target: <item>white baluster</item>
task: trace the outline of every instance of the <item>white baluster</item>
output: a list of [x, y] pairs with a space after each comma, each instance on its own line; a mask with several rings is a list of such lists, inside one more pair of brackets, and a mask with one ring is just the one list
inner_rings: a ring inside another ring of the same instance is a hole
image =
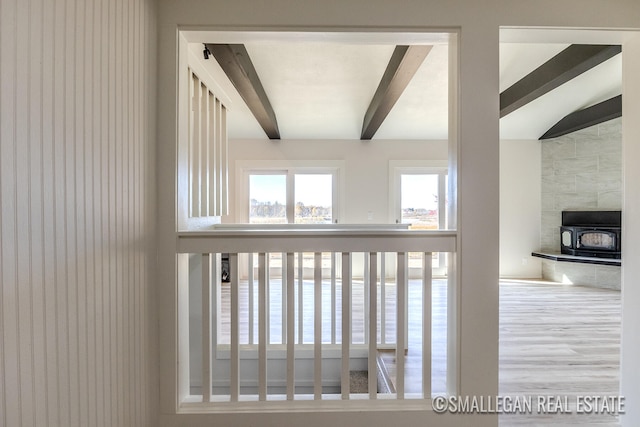
[[303, 273], [303, 253], [298, 253], [298, 343], [300, 344], [304, 343], [304, 326], [303, 324], [304, 320], [303, 316], [304, 306], [304, 295], [303, 286], [304, 282]]
[[314, 255], [314, 399], [318, 400], [322, 399], [322, 286], [321, 253], [317, 252]]
[[239, 398], [240, 387], [239, 366], [240, 359], [239, 344], [239, 302], [238, 257], [238, 253], [230, 253], [229, 257], [231, 281], [230, 282], [230, 293], [231, 315], [230, 321], [231, 325], [231, 335], [230, 340], [231, 344], [230, 353], [230, 398], [231, 402], [237, 402]]
[[265, 257], [265, 268], [264, 273], [266, 286], [265, 287], [266, 298], [265, 313], [264, 315], [266, 319], [266, 344], [271, 344], [271, 316], [270, 303], [271, 299], [270, 280], [270, 261], [271, 255], [267, 253]]
[[422, 380], [423, 398], [427, 399], [431, 399], [431, 383], [432, 367], [431, 346], [432, 292], [432, 253], [428, 252], [423, 254], [423, 274], [422, 283], [423, 287], [422, 310], [422, 373]]
[[396, 337], [396, 387], [397, 399], [404, 399], [404, 384], [405, 380], [404, 376], [405, 370], [405, 331], [406, 301], [406, 259], [407, 255], [404, 251], [397, 254], [397, 294]]
[[295, 307], [294, 288], [295, 284], [294, 271], [294, 253], [287, 253], [286, 258], [287, 273], [286, 274], [286, 319], [287, 327], [286, 331], [287, 359], [286, 365], [287, 377], [287, 400], [294, 400], [295, 386], [294, 380], [295, 368]]
[[287, 274], [288, 270], [287, 265], [288, 258], [286, 253], [282, 253], [281, 256], [282, 261], [281, 270], [281, 305], [282, 309], [281, 320], [281, 343], [284, 344], [286, 343], [287, 331], [287, 314], [288, 310], [287, 301]]
[[189, 163], [189, 168], [191, 172], [191, 189], [190, 193], [191, 199], [191, 216], [196, 217], [201, 216], [200, 206], [201, 208], [200, 199], [201, 194], [200, 189], [200, 181], [201, 177], [200, 166], [200, 137], [201, 121], [200, 114], [201, 110], [200, 105], [201, 96], [200, 81], [194, 73], [192, 83], [193, 83], [192, 111], [193, 122], [192, 126]]
[[[212, 299], [211, 304], [211, 317], [212, 321], [211, 336], [212, 353], [215, 350], [220, 341], [221, 337], [223, 336], [222, 329], [223, 318], [222, 307], [222, 253], [211, 254], [211, 261], [211, 295]], [[216, 365], [212, 365], [212, 376], [214, 367]], [[212, 364], [214, 363], [212, 358]]]
[[367, 320], [369, 324], [369, 340], [368, 363], [368, 379], [369, 399], [377, 399], [377, 311], [377, 253], [373, 252], [369, 254], [369, 284], [368, 288], [369, 302], [369, 317]]
[[217, 104], [214, 94], [208, 91], [208, 103], [206, 123], [207, 123], [207, 144], [208, 150], [207, 161], [208, 163], [206, 176], [208, 176], [208, 187], [207, 191], [208, 205], [208, 216], [216, 216], [220, 215], [219, 208], [217, 205], [217, 196], [219, 195], [219, 191], [216, 178], [217, 178], [215, 171], [217, 166], [216, 151], [216, 128], [218, 124], [216, 121], [216, 106], [219, 102]]
[[336, 313], [337, 309], [336, 286], [336, 253], [332, 252], [330, 255], [331, 259], [331, 343], [336, 345]]
[[255, 299], [254, 278], [254, 254], [249, 252], [248, 257], [248, 312], [248, 333], [249, 335], [248, 340], [248, 344], [255, 344], [254, 335], [254, 309], [255, 311], [254, 303]]
[[259, 400], [263, 401], [266, 400], [267, 386], [267, 330], [268, 326], [267, 301], [267, 262], [265, 253], [258, 254], [258, 284], [259, 288], [258, 295], [258, 328], [259, 332], [258, 347], [258, 390]]
[[[366, 253], [363, 253], [364, 261], [364, 266], [363, 277], [364, 281], [363, 286], [364, 299], [363, 303], [364, 319], [370, 319], [369, 306], [369, 293], [367, 290], [369, 286], [370, 280], [370, 271], [369, 267], [370, 265], [369, 258]], [[364, 329], [364, 342], [365, 344], [369, 343], [369, 332], [365, 322]]]
[[386, 276], [386, 253], [382, 252], [380, 255], [380, 317], [380, 342], [383, 347], [386, 343]]
[[208, 203], [209, 193], [208, 180], [207, 178], [210, 172], [208, 165], [208, 151], [210, 147], [208, 139], [208, 108], [209, 92], [206, 86], [202, 82], [201, 86], [200, 103], [200, 151], [199, 155], [200, 167], [200, 214], [197, 216], [206, 216], [213, 215], [213, 212], [209, 213], [209, 201]]
[[211, 399], [212, 382], [211, 359], [212, 361], [211, 353], [212, 349], [211, 344], [211, 270], [211, 256], [208, 254], [202, 254], [202, 394], [203, 402], [209, 402]]
[[342, 351], [341, 386], [342, 399], [349, 399], [350, 395], [350, 354], [351, 332], [351, 253], [343, 252], [342, 255], [342, 344]]

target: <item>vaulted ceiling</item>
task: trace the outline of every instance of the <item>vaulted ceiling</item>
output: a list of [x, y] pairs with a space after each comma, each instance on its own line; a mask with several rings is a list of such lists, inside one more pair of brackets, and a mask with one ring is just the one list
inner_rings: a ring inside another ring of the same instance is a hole
[[[334, 40], [252, 40], [242, 43], [223, 44], [216, 41], [205, 44], [210, 53], [208, 61], [203, 58], [204, 43], [190, 43], [193, 56], [202, 62], [230, 101], [229, 138], [333, 139], [419, 140], [446, 139], [448, 126], [448, 44], [441, 41], [413, 45], [367, 42], [338, 42]], [[621, 73], [622, 64], [619, 46], [519, 42], [500, 44], [501, 139], [538, 139], [556, 127], [550, 136], [620, 115]]]

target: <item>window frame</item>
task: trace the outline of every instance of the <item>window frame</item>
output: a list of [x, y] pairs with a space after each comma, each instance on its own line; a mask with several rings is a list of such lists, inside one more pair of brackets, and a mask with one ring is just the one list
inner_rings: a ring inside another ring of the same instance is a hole
[[237, 181], [240, 185], [236, 201], [236, 223], [249, 224], [250, 194], [250, 175], [286, 175], [286, 184], [287, 224], [293, 225], [295, 220], [295, 175], [302, 174], [332, 174], [332, 223], [339, 223], [344, 216], [343, 207], [344, 189], [342, 179], [344, 168], [344, 161], [339, 161], [237, 161]]
[[[389, 170], [390, 171], [389, 214], [390, 221], [396, 223], [400, 223], [402, 214], [401, 209], [401, 175], [418, 175], [425, 174], [438, 175], [438, 194], [447, 194], [447, 183], [448, 169], [446, 161], [426, 161], [422, 162], [406, 161], [390, 161]], [[447, 209], [446, 208], [446, 198], [438, 197], [438, 213], [439, 229], [445, 229]]]
[[[438, 225], [440, 230], [446, 229], [447, 221], [447, 212], [446, 197], [440, 197], [441, 194], [447, 195], [448, 164], [446, 160], [440, 161], [405, 161], [391, 160], [389, 163], [389, 218], [391, 223], [400, 223], [402, 218], [401, 195], [402, 191], [401, 184], [401, 179], [402, 175], [408, 175], [429, 174], [438, 175]], [[439, 254], [437, 263], [434, 263], [433, 270], [434, 274], [440, 276], [446, 275], [447, 269], [447, 263], [446, 256]]]

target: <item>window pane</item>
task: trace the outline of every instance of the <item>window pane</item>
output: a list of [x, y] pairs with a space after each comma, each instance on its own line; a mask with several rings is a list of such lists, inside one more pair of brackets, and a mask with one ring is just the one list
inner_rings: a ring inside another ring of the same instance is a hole
[[294, 222], [302, 224], [319, 224], [332, 222], [332, 203], [333, 197], [332, 192], [333, 186], [331, 174], [295, 174], [295, 215]]
[[249, 222], [259, 224], [278, 224], [287, 223], [286, 212], [286, 175], [263, 175], [258, 174], [249, 176], [250, 182], [250, 207]]
[[403, 174], [401, 177], [401, 222], [404, 224], [411, 224], [411, 229], [438, 229], [438, 174]]

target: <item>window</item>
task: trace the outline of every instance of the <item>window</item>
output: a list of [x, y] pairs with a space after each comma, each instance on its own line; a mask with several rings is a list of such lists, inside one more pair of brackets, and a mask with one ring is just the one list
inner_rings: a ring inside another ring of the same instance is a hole
[[[447, 229], [448, 225], [446, 210], [447, 206], [447, 190], [448, 182], [446, 166], [437, 164], [422, 166], [399, 161], [391, 161], [390, 165], [391, 177], [391, 194], [390, 205], [392, 210], [391, 217], [399, 224], [408, 224], [410, 229], [428, 230]], [[446, 258], [443, 254], [433, 253], [433, 260], [434, 274], [441, 275], [446, 275]], [[421, 261], [419, 254], [409, 254], [409, 268], [417, 269]]]
[[447, 168], [439, 165], [429, 166], [403, 166], [404, 162], [392, 161], [390, 165], [391, 176], [390, 183], [390, 199], [391, 217], [399, 224], [410, 224], [410, 228], [421, 229], [447, 229], [448, 225], [446, 212], [447, 206], [447, 189], [448, 185]]
[[436, 174], [402, 174], [400, 177], [400, 199], [401, 203], [400, 222], [403, 224], [410, 224], [410, 229], [439, 229], [439, 220], [438, 201], [439, 195], [438, 186], [439, 176]]
[[249, 222], [257, 224], [280, 224], [287, 223], [287, 189], [286, 187], [287, 175], [278, 173], [268, 174], [254, 173], [249, 176]]
[[295, 203], [294, 222], [298, 224], [324, 224], [333, 222], [333, 174], [294, 174], [294, 199]]
[[[294, 166], [280, 164], [276, 161], [271, 162], [247, 161], [239, 164], [239, 171], [244, 183], [244, 191], [239, 197], [237, 222], [248, 222], [252, 224], [329, 224], [338, 222], [338, 180], [342, 162], [338, 161], [309, 162], [303, 161], [294, 162]], [[282, 253], [269, 253], [269, 264], [273, 269], [273, 274], [280, 274], [278, 269], [282, 262]], [[313, 253], [304, 253], [301, 261], [306, 270], [313, 272]], [[332, 256], [327, 253], [323, 255], [323, 264], [330, 265]]]
[[254, 224], [324, 224], [337, 223], [337, 168], [306, 168], [302, 167], [287, 169], [250, 169], [245, 172], [248, 188], [246, 192], [248, 196], [244, 211], [248, 213], [248, 222]]

